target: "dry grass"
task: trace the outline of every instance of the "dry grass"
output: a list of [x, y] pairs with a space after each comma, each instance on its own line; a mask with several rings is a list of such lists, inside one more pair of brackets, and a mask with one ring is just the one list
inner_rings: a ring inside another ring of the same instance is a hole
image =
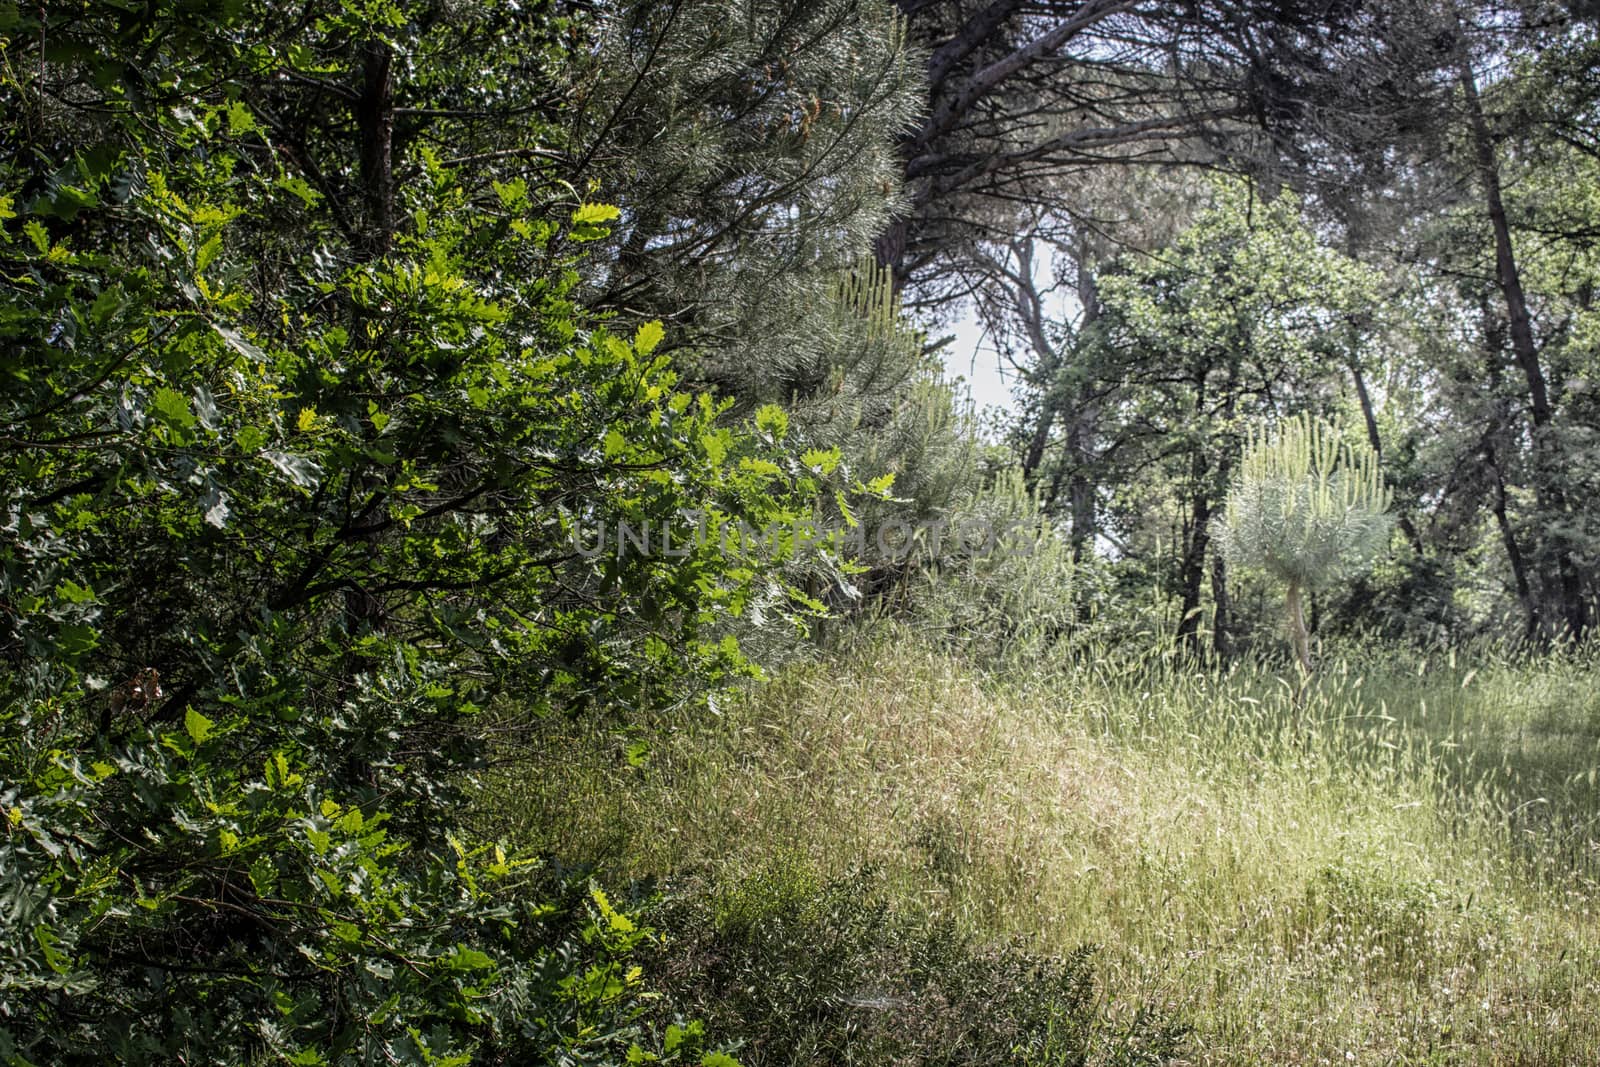
[[1395, 662], [1374, 671], [1334, 665], [1301, 709], [1270, 671], [1243, 668], [1222, 677], [1182, 670], [1159, 658], [1097, 658], [986, 679], [902, 635], [833, 662], [795, 668], [710, 717], [679, 725], [656, 740], [644, 769], [623, 760], [621, 738], [576, 732], [550, 738], [538, 772], [505, 784], [496, 802], [515, 816], [525, 841], [560, 854], [594, 856], [618, 874], [694, 870], [726, 881], [779, 860], [804, 864], [822, 877], [872, 863], [905, 904], [987, 936], [1021, 935], [1050, 951], [1098, 942], [1110, 986], [1128, 997], [1166, 1004], [1197, 1028], [1197, 1064], [1590, 1064], [1600, 1062], [1600, 832], [1594, 769], [1600, 762], [1600, 685], [1582, 663]]

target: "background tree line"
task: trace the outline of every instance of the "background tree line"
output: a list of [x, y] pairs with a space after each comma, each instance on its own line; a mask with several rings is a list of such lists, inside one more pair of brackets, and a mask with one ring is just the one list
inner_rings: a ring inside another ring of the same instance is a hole
[[[1092, 544], [1136, 582], [1157, 582], [1172, 596], [1185, 635], [1207, 628], [1218, 651], [1251, 625], [1232, 608], [1240, 592], [1206, 534], [1240, 447], [1240, 422], [1306, 410], [1338, 415], [1364, 432], [1400, 491], [1399, 538], [1391, 567], [1324, 604], [1330, 622], [1428, 641], [1490, 631], [1537, 642], [1583, 636], [1593, 619], [1595, 543], [1588, 500], [1594, 423], [1587, 407], [1593, 279], [1594, 13], [1577, 4], [1318, 5], [1259, 13], [1170, 4], [1142, 16], [1139, 5], [910, 6], [912, 25], [932, 6], [949, 15], [923, 42], [945, 56], [983, 27], [997, 50], [952, 79], [995, 95], [992, 111], [1022, 130], [1050, 131], [1052, 149], [1027, 158], [991, 152], [973, 194], [940, 216], [955, 229], [920, 228], [930, 244], [907, 260], [914, 292], [969, 294], [1025, 390], [1025, 403], [1006, 430], [1016, 460], [1082, 555]], [[1094, 92], [1114, 102], [1056, 117], [1060, 99]], [[1127, 59], [1134, 42], [1162, 52], [1161, 64]], [[1105, 143], [1069, 158], [1056, 148], [1093, 137]], [[1047, 87], [1028, 86], [1031, 63]]]

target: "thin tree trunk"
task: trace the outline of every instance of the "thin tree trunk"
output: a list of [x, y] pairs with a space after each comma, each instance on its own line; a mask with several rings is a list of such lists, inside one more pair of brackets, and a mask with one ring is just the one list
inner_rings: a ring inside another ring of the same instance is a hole
[[[1071, 540], [1074, 560], [1080, 560], [1091, 551], [1098, 528], [1096, 484], [1090, 479], [1091, 461], [1091, 441], [1100, 411], [1099, 401], [1091, 398], [1095, 387], [1092, 382], [1082, 381], [1074, 408], [1067, 444], [1072, 473], [1070, 482]], [[1077, 272], [1077, 296], [1083, 314], [1078, 330], [1080, 336], [1094, 327], [1102, 312], [1094, 270], [1096, 252], [1087, 234], [1080, 231], [1076, 250]]]
[[1552, 413], [1547, 384], [1540, 362], [1505, 210], [1494, 142], [1483, 111], [1470, 61], [1463, 40], [1458, 46], [1459, 79], [1466, 102], [1485, 202], [1493, 233], [1496, 259], [1496, 281], [1506, 305], [1513, 355], [1526, 380], [1532, 418], [1535, 428], [1542, 428], [1550, 422]]
[[1176, 631], [1180, 645], [1196, 653], [1200, 652], [1201, 598], [1209, 540], [1209, 527], [1211, 515], [1209, 495], [1204, 489], [1197, 489], [1191, 499], [1191, 513], [1187, 540], [1180, 570], [1180, 620]]
[[1062, 354], [1047, 336], [1044, 307], [1033, 278], [1033, 246], [1030, 239], [1012, 242], [1011, 251], [1017, 262], [1014, 284], [1013, 301], [1033, 353], [1034, 379], [1041, 391], [1041, 407], [1036, 425], [1023, 458], [1023, 474], [1029, 485], [1033, 485], [1035, 473], [1042, 461], [1057, 414], [1058, 404], [1057, 378]]
[[1287, 599], [1288, 623], [1291, 640], [1303, 681], [1311, 673], [1312, 667], [1309, 644], [1309, 635], [1305, 622], [1302, 591], [1298, 584], [1291, 583], [1288, 588]]
[[[364, 212], [361, 254], [370, 259], [380, 258], [390, 251], [394, 231], [393, 144], [395, 110], [392, 74], [392, 52], [386, 43], [376, 40], [361, 47], [361, 87], [355, 110], [359, 139], [359, 166]], [[381, 633], [387, 629], [387, 611], [384, 601], [352, 580], [344, 596], [345, 625], [352, 638], [367, 632]], [[380, 665], [375, 656], [351, 651], [344, 664], [347, 686], [362, 674], [375, 672]], [[366, 553], [369, 561], [375, 561], [378, 554], [378, 534], [367, 537]], [[364, 487], [369, 487], [378, 480], [372, 472], [355, 471], [352, 476]]]
[[[1180, 574], [1181, 615], [1177, 633], [1180, 644], [1198, 654], [1200, 650], [1201, 598], [1205, 576], [1215, 499], [1226, 492], [1232, 461], [1231, 450], [1222, 450], [1222, 460], [1213, 467], [1207, 452], [1207, 444], [1200, 444], [1192, 459], [1189, 527]], [[1204, 413], [1207, 407], [1207, 379], [1212, 366], [1208, 364], [1198, 368], [1195, 380], [1195, 412]], [[1230, 367], [1226, 385], [1227, 401], [1223, 410], [1223, 420], [1231, 420], [1234, 411], [1233, 390], [1237, 368]]]
[[[1542, 637], [1543, 623], [1541, 607], [1533, 589], [1525, 556], [1515, 529], [1509, 519], [1508, 496], [1505, 471], [1497, 444], [1511, 424], [1509, 401], [1502, 398], [1496, 400], [1492, 418], [1480, 445], [1486, 468], [1493, 482], [1494, 492], [1491, 507], [1512, 572], [1516, 594], [1524, 613], [1524, 642], [1531, 643]], [[1486, 374], [1491, 393], [1498, 394], [1502, 386], [1501, 359], [1505, 338], [1501, 320], [1494, 314], [1485, 293], [1481, 307], [1486, 351]]]
[[1232, 657], [1233, 647], [1231, 629], [1231, 599], [1228, 590], [1226, 560], [1219, 554], [1212, 559], [1211, 580], [1214, 609], [1213, 634], [1213, 649], [1220, 661], [1225, 661]]
[[[1053, 394], [1053, 387], [1047, 385], [1041, 403], [1041, 409], [1022, 462], [1022, 472], [1025, 480], [1030, 487], [1033, 485], [1036, 473], [1042, 461], [1056, 415], [1056, 407]], [[1054, 367], [1048, 368], [1052, 376]]]
[[[1513, 357], [1524, 375], [1530, 407], [1536, 463], [1536, 486], [1545, 511], [1556, 515], [1567, 511], [1565, 494], [1559, 483], [1559, 465], [1549, 427], [1554, 414], [1548, 386], [1541, 364], [1505, 209], [1494, 141], [1484, 113], [1464, 35], [1457, 20], [1458, 77], [1467, 109], [1485, 202], [1494, 237], [1497, 285], [1505, 302]], [[1587, 627], [1587, 607], [1582, 596], [1582, 580], [1568, 546], [1558, 540], [1550, 546], [1562, 619], [1571, 638], [1580, 640]]]
[[1493, 443], [1489, 439], [1484, 446], [1485, 461], [1494, 479], [1495, 495], [1491, 506], [1513, 574], [1516, 593], [1525, 615], [1524, 642], [1533, 642], [1539, 635], [1542, 627], [1541, 612], [1529, 581], [1528, 570], [1515, 530], [1509, 520], [1508, 509], [1508, 495], [1504, 478]]
[[[1370, 395], [1359, 365], [1352, 357], [1350, 367], [1370, 446], [1381, 462], [1383, 453], [1380, 433]], [[1424, 548], [1420, 534], [1410, 517], [1405, 511], [1398, 511], [1396, 523], [1418, 557], [1423, 556]]]
[[1069, 481], [1070, 537], [1073, 559], [1081, 562], [1092, 550], [1097, 530], [1097, 514], [1095, 486], [1087, 475], [1086, 451], [1082, 439], [1082, 427], [1075, 418], [1072, 431], [1069, 433], [1067, 447], [1073, 470]]
[[[1228, 491], [1234, 459], [1232, 447], [1217, 445], [1221, 458], [1212, 466], [1203, 446], [1196, 456], [1193, 479], [1194, 493], [1191, 515], [1193, 524], [1183, 574], [1183, 617], [1178, 631], [1195, 651], [1199, 652], [1200, 604], [1211, 534], [1210, 526], [1218, 505]], [[1231, 423], [1236, 412], [1237, 364], [1229, 364], [1220, 416], [1224, 426]], [[1203, 375], [1197, 389], [1197, 412], [1205, 409], [1205, 383]]]
[[356, 110], [360, 139], [360, 173], [365, 200], [368, 252], [374, 257], [386, 254], [390, 246], [394, 230], [393, 205], [393, 152], [394, 106], [392, 76], [392, 54], [387, 44], [373, 41], [362, 49], [362, 87]]

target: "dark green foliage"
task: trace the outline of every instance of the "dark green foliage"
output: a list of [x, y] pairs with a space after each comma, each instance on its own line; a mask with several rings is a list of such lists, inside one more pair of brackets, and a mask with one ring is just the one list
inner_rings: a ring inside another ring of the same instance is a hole
[[814, 365], [828, 310], [823, 304], [839, 273], [865, 252], [900, 200], [894, 136], [914, 119], [917, 97], [915, 60], [905, 50], [892, 5], [882, 0], [675, 0], [622, 0], [597, 6], [595, 57], [562, 123], [587, 169], [579, 178], [597, 177], [626, 212], [606, 250], [608, 271], [595, 273], [594, 299], [602, 306], [643, 310], [675, 324], [674, 345], [695, 348], [700, 373], [736, 396], [756, 384], [784, 403]]
[[[54, 749], [27, 743], [52, 725], [41, 717], [6, 720], [7, 835], [0, 862], [8, 924], [0, 1052], [7, 1064], [227, 1062], [356, 1063], [443, 1063], [476, 1048], [479, 1062], [581, 1062], [607, 1059], [627, 1045], [641, 987], [626, 958], [644, 934], [606, 903], [490, 846], [466, 846], [453, 835], [440, 847], [421, 841], [390, 813], [418, 814], [420, 798], [338, 790], [322, 759], [288, 747], [317, 735], [325, 753], [348, 755], [363, 727], [405, 728], [417, 715], [420, 695], [390, 692], [356, 703], [332, 730], [291, 733], [257, 766], [264, 731], [242, 716], [221, 727], [190, 711], [185, 729], [140, 736], [109, 749], [58, 733]], [[420, 789], [444, 784], [416, 776]]]
[[[958, 497], [970, 470], [968, 435], [923, 336], [903, 323], [889, 276], [874, 263], [868, 250], [900, 204], [901, 161], [893, 153], [898, 134], [915, 121], [920, 58], [905, 50], [901, 22], [885, 0], [699, 0], [683, 3], [629, 1], [598, 6], [596, 58], [563, 125], [576, 153], [623, 210], [612, 238], [585, 271], [584, 298], [600, 307], [643, 311], [673, 325], [671, 341], [689, 380], [714, 387], [743, 413], [777, 403], [790, 413], [791, 440], [825, 466], [839, 464], [867, 479], [893, 474], [893, 497], [851, 516], [829, 499], [822, 501], [832, 527], [848, 529], [856, 517], [867, 527], [866, 576], [855, 580], [826, 566], [795, 567], [788, 576], [835, 609], [850, 610], [909, 567], [873, 548], [880, 520], [916, 522], [942, 512]], [[742, 635], [770, 648], [771, 635]]]
[[789, 867], [778, 864], [719, 894], [675, 898], [662, 910], [661, 923], [677, 932], [659, 963], [667, 1001], [674, 1010], [705, 1019], [713, 1031], [744, 1035], [737, 1053], [749, 1067], [810, 1064], [999, 1065], [1156, 1065], [1176, 1063], [1188, 1047], [1188, 1028], [1146, 1008], [1114, 1020], [1106, 994], [1094, 980], [1094, 949], [1085, 946], [1060, 957], [1042, 956], [1015, 944], [980, 945], [945, 924], [930, 924], [891, 906], [878, 877], [865, 871], [820, 884]]
[[942, 547], [927, 536], [937, 524], [953, 525], [978, 480], [972, 426], [957, 411], [956, 390], [945, 378], [924, 334], [910, 327], [896, 297], [887, 271], [866, 258], [840, 276], [817, 313], [812, 347], [796, 377], [747, 382], [742, 395], [778, 398], [790, 409], [796, 439], [849, 470], [874, 474], [890, 496], [840, 508], [833, 525], [842, 535], [841, 546], [860, 575], [837, 577], [814, 570], [807, 576], [833, 610], [851, 614], [868, 605], [902, 601], [908, 593], [907, 580], [954, 556], [947, 533]]
[[749, 667], [727, 629], [760, 593], [768, 618], [794, 615], [793, 601], [768, 575], [792, 544], [741, 557], [712, 542], [682, 545], [678, 556], [579, 551], [605, 526], [677, 523], [687, 508], [757, 528], [799, 520], [806, 500], [851, 489], [788, 458], [779, 434], [733, 424], [722, 401], [682, 389], [660, 350], [661, 324], [600, 323], [574, 301], [587, 247], [607, 236], [617, 208], [584, 200], [539, 160], [559, 134], [561, 40], [583, 28], [535, 8], [335, 3], [280, 8], [168, 4], [51, 6], [46, 17], [4, 11], [6, 99], [0, 153], [0, 398], [0, 912], [6, 916], [0, 996], [0, 1059], [10, 1062], [574, 1063], [612, 1061], [630, 1047], [641, 984], [627, 957], [645, 935], [596, 893], [545, 874], [466, 829], [465, 785], [483, 762], [482, 709], [509, 691], [538, 713], [629, 715], [687, 699]]

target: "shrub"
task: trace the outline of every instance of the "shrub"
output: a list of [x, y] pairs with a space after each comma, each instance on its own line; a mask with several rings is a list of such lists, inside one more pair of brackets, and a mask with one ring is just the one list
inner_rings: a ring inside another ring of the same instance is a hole
[[1177, 1062], [1188, 1046], [1188, 1028], [1153, 1010], [1139, 1010], [1120, 1023], [1108, 1011], [1107, 995], [1095, 980], [1093, 947], [1081, 947], [1063, 956], [1039, 955], [1016, 943], [981, 945], [946, 923], [931, 923], [890, 906], [875, 874], [864, 871], [818, 883], [789, 864], [776, 864], [719, 893], [687, 887], [663, 906], [660, 922], [675, 933], [657, 964], [665, 997], [664, 1018], [673, 1012], [703, 1018], [714, 1032], [741, 1035], [738, 1056], [749, 1067], [808, 1064], [999, 1065], [1169, 1064]]
[[246, 715], [213, 721], [191, 709], [181, 729], [139, 729], [112, 746], [59, 735], [45, 715], [7, 715], [0, 747], [6, 834], [0, 849], [0, 901], [10, 932], [0, 950], [0, 1061], [11, 1065], [93, 1063], [464, 1063], [475, 1050], [478, 1062], [588, 1062], [622, 1055], [634, 1038], [643, 984], [628, 958], [645, 934], [595, 890], [561, 879], [492, 845], [470, 846], [443, 820], [428, 834], [406, 824], [439, 819], [430, 800], [451, 793], [450, 780], [393, 764], [378, 773], [400, 772], [381, 793], [341, 785], [327, 764], [363, 748], [384, 763], [400, 754], [372, 737], [405, 732], [425, 694], [392, 688], [349, 703], [337, 719], [297, 730], [263, 731]]
[[930, 629], [949, 647], [979, 651], [984, 658], [1032, 657], [1075, 628], [1085, 603], [1076, 590], [1079, 571], [1068, 542], [1055, 531], [1017, 469], [999, 471], [988, 486], [967, 496], [943, 530], [937, 553], [930, 542], [920, 546], [928, 555], [924, 572], [909, 585], [908, 594], [919, 627]]
[[0, 260], [6, 295], [0, 326], [0, 870], [0, 1058], [11, 1063], [562, 1063], [612, 1060], [629, 1052], [642, 981], [629, 959], [645, 935], [599, 893], [552, 876], [468, 831], [463, 789], [483, 763], [482, 710], [510, 691], [543, 712], [631, 714], [685, 700], [749, 667], [726, 629], [760, 590], [770, 617], [790, 604], [768, 594], [771, 557], [730, 558], [708, 543], [672, 559], [578, 551], [572, 534], [623, 521], [657, 528], [693, 507], [759, 528], [797, 519], [802, 502], [842, 487], [791, 462], [779, 438], [728, 421], [724, 403], [683, 389], [660, 352], [660, 323], [600, 325], [573, 298], [586, 253], [620, 210], [580, 199], [547, 165], [561, 94], [547, 69], [582, 29], [539, 6], [330, 3], [319, 9], [163, 2], [140, 5], [61, 5], [0, 11], [8, 107], [0, 119]]

